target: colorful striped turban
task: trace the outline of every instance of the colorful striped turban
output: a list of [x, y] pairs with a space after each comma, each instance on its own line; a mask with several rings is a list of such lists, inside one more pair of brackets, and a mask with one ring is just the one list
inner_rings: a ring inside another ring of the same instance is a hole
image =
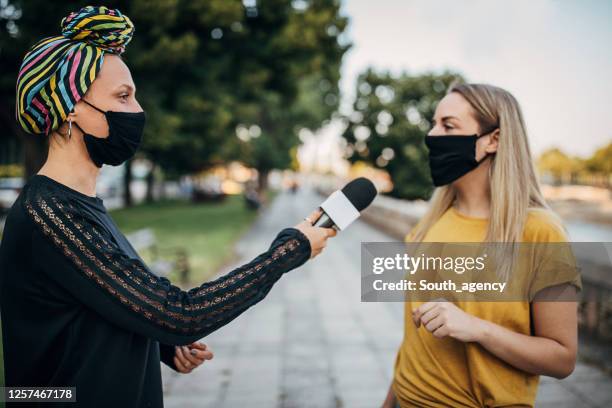
[[134, 26], [129, 18], [116, 9], [109, 9], [103, 6], [98, 7], [88, 6], [71, 13], [61, 21], [62, 35], [43, 39], [35, 44], [25, 56], [18, 75], [16, 90], [16, 118], [27, 133], [48, 135], [62, 124], [75, 105], [87, 91], [102, 66], [104, 53], [122, 54], [133, 36]]

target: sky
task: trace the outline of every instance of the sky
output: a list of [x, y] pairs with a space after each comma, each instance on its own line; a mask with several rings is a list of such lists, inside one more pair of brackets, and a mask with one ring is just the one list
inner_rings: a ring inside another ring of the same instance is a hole
[[[405, 72], [416, 75], [428, 71], [441, 72], [446, 69], [458, 71], [470, 82], [489, 83], [507, 89], [518, 99], [524, 114], [533, 154], [537, 155], [550, 147], [559, 147], [570, 155], [589, 156], [598, 148], [612, 141], [612, 123], [607, 127], [607, 118], [612, 119], [612, 24], [612, 1], [602, 0], [420, 0], [344, 0], [341, 12], [351, 20], [346, 36], [354, 45], [343, 58], [341, 87], [342, 113], [350, 113], [357, 76], [369, 67], [398, 74]], [[340, 168], [340, 150], [338, 143], [342, 129], [340, 123], [332, 123], [307, 139], [299, 154], [302, 161]]]

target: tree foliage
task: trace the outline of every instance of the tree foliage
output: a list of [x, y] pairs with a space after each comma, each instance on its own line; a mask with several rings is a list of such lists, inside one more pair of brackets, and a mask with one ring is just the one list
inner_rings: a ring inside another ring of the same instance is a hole
[[[338, 85], [341, 59], [349, 46], [339, 40], [347, 25], [347, 19], [340, 16], [338, 0], [315, 0], [298, 2], [289, 0], [145, 0], [119, 1], [108, 0], [104, 5], [119, 9], [131, 18], [136, 28], [134, 37], [123, 57], [130, 68], [138, 90], [137, 98], [147, 113], [147, 124], [141, 153], [162, 167], [167, 173], [176, 175], [201, 170], [227, 160], [240, 160], [265, 172], [273, 168], [285, 168], [291, 165], [291, 149], [298, 143], [297, 132], [301, 127], [318, 128], [338, 108]], [[64, 16], [90, 2], [27, 0], [4, 0], [0, 5], [0, 67], [1, 121], [10, 123], [15, 134], [21, 133], [14, 123], [14, 87], [20, 62], [28, 48], [42, 37], [60, 34], [59, 23]], [[249, 128], [248, 137], [237, 138], [237, 129]]]
[[612, 142], [598, 149], [589, 158], [573, 157], [567, 154], [560, 149], [555, 147], [545, 151], [538, 157], [537, 164], [540, 173], [550, 176], [555, 184], [571, 183], [602, 184], [609, 187], [612, 177]]
[[355, 101], [353, 105], [354, 112], [347, 118], [348, 125], [343, 135], [347, 142], [346, 155], [350, 162], [362, 161], [378, 168], [386, 170], [391, 176], [394, 186], [390, 194], [397, 197], [409, 199], [428, 199], [433, 190], [429, 169], [427, 148], [424, 144], [424, 138], [431, 126], [430, 122], [438, 102], [445, 94], [452, 81], [461, 77], [457, 74], [450, 72], [440, 74], [428, 73], [416, 76], [405, 74], [396, 77], [388, 73], [378, 73], [369, 69], [358, 77]]

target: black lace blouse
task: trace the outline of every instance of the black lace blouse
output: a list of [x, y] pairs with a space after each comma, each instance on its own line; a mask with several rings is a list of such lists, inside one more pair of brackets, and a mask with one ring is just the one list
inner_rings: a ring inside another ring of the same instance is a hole
[[280, 232], [267, 250], [248, 263], [215, 280], [187, 290], [182, 290], [167, 279], [153, 274], [125, 238], [107, 212], [101, 199], [83, 194], [44, 175], [34, 175], [24, 187], [8, 215], [0, 249], [0, 307], [7, 386], [76, 386], [77, 403], [68, 406], [163, 407], [160, 360], [173, 368], [174, 345], [185, 345], [197, 340], [225, 325], [265, 297], [275, 283], [284, 273], [301, 265], [309, 258], [311, 249], [308, 239], [296, 228], [286, 228]]

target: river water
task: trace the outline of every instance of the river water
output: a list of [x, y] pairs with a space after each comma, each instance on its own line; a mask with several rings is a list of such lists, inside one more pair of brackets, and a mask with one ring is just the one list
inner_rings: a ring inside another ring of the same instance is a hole
[[612, 242], [612, 226], [576, 221], [564, 221], [572, 242]]

